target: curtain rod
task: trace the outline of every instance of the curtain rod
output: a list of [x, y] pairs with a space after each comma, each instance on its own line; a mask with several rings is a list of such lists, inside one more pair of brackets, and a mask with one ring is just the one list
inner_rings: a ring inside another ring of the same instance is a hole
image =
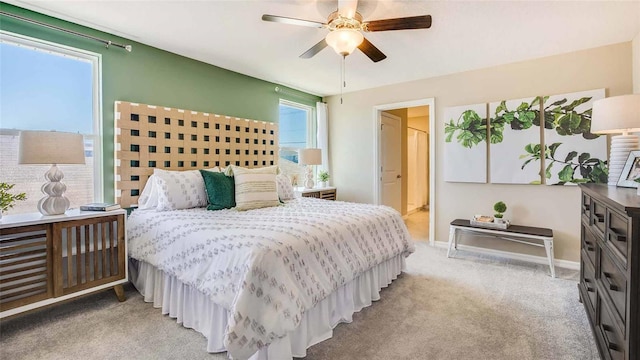
[[12, 18], [44, 27], [56, 30], [78, 36], [93, 40], [105, 44], [107, 49], [111, 46], [119, 47], [124, 49], [129, 52], [133, 51], [132, 50], [132, 45], [127, 45], [121, 44], [89, 35], [77, 32], [63, 28], [41, 22], [20, 16], [9, 13], [0, 10], [0, 15], [3, 15]]
[[296, 97], [302, 99], [310, 100], [311, 101], [316, 96], [309, 94], [303, 93], [299, 93], [277, 86], [274, 89], [275, 92], [280, 94], [287, 95], [292, 97]]

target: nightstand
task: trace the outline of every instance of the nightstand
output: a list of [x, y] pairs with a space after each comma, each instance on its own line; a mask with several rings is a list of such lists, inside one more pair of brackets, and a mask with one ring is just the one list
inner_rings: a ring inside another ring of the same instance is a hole
[[62, 215], [46, 216], [36, 213], [3, 216], [0, 222], [0, 281], [0, 319], [9, 316], [103, 289], [113, 287], [119, 300], [124, 302], [124, 292], [122, 286], [127, 280], [125, 225], [127, 211], [121, 210], [98, 212], [71, 210]]
[[299, 187], [294, 190], [298, 193], [303, 197], [311, 197], [318, 198], [326, 200], [336, 200], [336, 188], [330, 186], [328, 187], [315, 187], [311, 189], [306, 189], [303, 187]]

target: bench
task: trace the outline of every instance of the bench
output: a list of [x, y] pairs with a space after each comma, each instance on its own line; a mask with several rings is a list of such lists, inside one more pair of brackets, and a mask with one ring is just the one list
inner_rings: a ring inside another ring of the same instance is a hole
[[545, 248], [551, 274], [551, 277], [555, 278], [553, 246], [553, 232], [551, 229], [516, 225], [511, 225], [506, 229], [501, 229], [489, 228], [472, 225], [469, 220], [457, 219], [450, 223], [450, 232], [448, 246], [447, 257], [450, 258], [452, 245], [457, 249], [458, 237], [458, 233], [462, 231], [469, 233], [490, 236], [506, 240]]

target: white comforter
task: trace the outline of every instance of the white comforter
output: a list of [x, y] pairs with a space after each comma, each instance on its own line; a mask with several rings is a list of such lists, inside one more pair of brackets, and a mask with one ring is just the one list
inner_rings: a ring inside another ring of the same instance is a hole
[[304, 311], [311, 308], [330, 293], [371, 267], [400, 254], [409, 255], [414, 249], [411, 239], [399, 213], [388, 207], [304, 198], [289, 201], [283, 206], [240, 212], [233, 210], [210, 211], [198, 209], [161, 212], [137, 210], [132, 213], [127, 224], [129, 256], [148, 263], [207, 294], [213, 302], [228, 309], [230, 313], [225, 342], [228, 353], [235, 359], [247, 359], [259, 349], [296, 328]]

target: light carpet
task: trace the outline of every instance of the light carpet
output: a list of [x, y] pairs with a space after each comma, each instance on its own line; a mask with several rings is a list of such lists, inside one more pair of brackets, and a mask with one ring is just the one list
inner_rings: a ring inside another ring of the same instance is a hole
[[[333, 338], [309, 348], [307, 359], [369, 359], [373, 360], [402, 359], [599, 359], [583, 306], [578, 301], [578, 272], [557, 268], [558, 279], [548, 277], [548, 267], [459, 251], [455, 258], [447, 259], [445, 250], [419, 242], [416, 246], [416, 252], [407, 259], [407, 271], [381, 293], [381, 300], [355, 314], [353, 323], [337, 325]], [[103, 292], [0, 322], [0, 359], [105, 359], [110, 358], [143, 359], [226, 359], [226, 354], [207, 354], [204, 337], [195, 331], [184, 328], [146, 303], [133, 287], [126, 286], [127, 301], [118, 303], [112, 291]]]

